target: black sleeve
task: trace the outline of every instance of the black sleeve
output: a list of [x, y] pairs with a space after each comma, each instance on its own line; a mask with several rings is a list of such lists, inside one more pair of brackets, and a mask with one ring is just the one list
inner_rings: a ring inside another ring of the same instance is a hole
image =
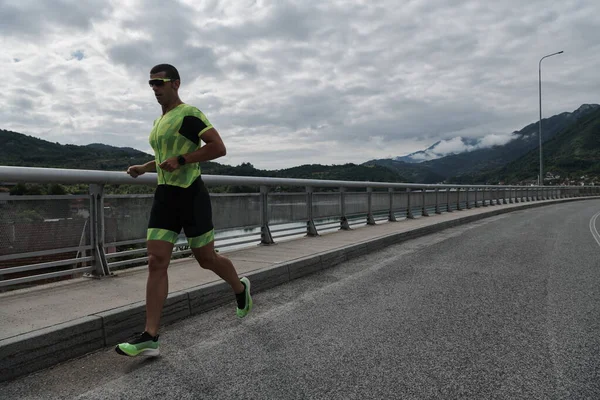
[[197, 145], [200, 143], [199, 133], [208, 126], [199, 118], [194, 116], [185, 116], [179, 131], [179, 133]]

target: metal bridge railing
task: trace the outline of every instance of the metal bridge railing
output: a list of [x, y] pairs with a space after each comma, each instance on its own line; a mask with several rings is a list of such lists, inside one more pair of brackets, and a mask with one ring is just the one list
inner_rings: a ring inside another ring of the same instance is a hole
[[[0, 166], [0, 184], [35, 183], [88, 184], [89, 195], [33, 196], [11, 196], [5, 193], [0, 199], [0, 290], [23, 287], [32, 283], [83, 276], [101, 277], [120, 269], [145, 264], [147, 260], [145, 242], [147, 224], [153, 195], [110, 195], [103, 193], [106, 184], [125, 184], [156, 185], [156, 174], [146, 174], [135, 179], [122, 172]], [[354, 226], [392, 221], [473, 208], [528, 201], [595, 195], [599, 188], [590, 186], [546, 187], [463, 185], [438, 185], [272, 178], [202, 175], [207, 187], [228, 185], [257, 187], [258, 193], [223, 194], [211, 193], [216, 249], [228, 249], [260, 244], [269, 245], [281, 240], [308, 235], [315, 236], [330, 230], [349, 229]], [[184, 236], [180, 235], [172, 258], [184, 257], [191, 254]], [[294, 192], [282, 191], [283, 187], [294, 188]]]

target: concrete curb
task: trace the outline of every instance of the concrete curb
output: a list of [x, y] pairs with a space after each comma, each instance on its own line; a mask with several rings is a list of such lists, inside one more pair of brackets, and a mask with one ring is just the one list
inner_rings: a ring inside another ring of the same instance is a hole
[[[0, 340], [0, 382], [7, 381], [104, 348], [113, 346], [127, 339], [131, 332], [138, 330], [145, 322], [145, 302], [139, 302], [117, 308], [39, 330], [6, 339]], [[501, 214], [549, 205], [582, 200], [591, 200], [600, 198], [595, 196], [553, 200], [547, 200], [541, 203], [520, 203], [516, 207], [505, 209], [495, 209], [491, 207], [488, 212], [475, 215], [468, 215], [454, 220], [437, 223], [405, 232], [389, 234], [363, 242], [264, 268], [246, 274], [252, 281], [253, 293], [259, 292], [339, 264], [345, 261], [365, 255], [398, 243], [444, 230], [456, 226], [469, 223]], [[166, 302], [162, 318], [163, 326], [233, 302], [230, 286], [224, 282], [213, 282], [178, 292], [170, 293]]]

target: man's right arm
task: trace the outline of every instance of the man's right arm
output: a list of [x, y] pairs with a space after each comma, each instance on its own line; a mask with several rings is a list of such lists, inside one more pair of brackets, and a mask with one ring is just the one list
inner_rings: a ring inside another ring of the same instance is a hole
[[155, 159], [144, 164], [143, 165], [144, 172], [156, 172], [156, 164]]
[[156, 164], [155, 160], [153, 160], [141, 165], [134, 165], [129, 167], [127, 171], [127, 174], [131, 175], [134, 179], [135, 178], [147, 172], [156, 172]]

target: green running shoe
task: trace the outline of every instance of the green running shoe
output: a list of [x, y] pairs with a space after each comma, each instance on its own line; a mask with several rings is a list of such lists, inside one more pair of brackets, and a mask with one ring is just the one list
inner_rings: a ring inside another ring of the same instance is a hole
[[242, 309], [238, 308], [236, 309], [236, 313], [239, 318], [242, 318], [246, 316], [251, 310], [253, 305], [252, 298], [250, 293], [250, 289], [251, 287], [249, 279], [245, 277], [244, 277], [239, 280], [244, 284], [245, 288], [245, 307]]
[[133, 357], [137, 356], [141, 354], [145, 356], [159, 356], [159, 345], [158, 336], [152, 337], [148, 332], [143, 332], [143, 333], [136, 335], [131, 342], [118, 344], [115, 348], [115, 350], [118, 354]]

